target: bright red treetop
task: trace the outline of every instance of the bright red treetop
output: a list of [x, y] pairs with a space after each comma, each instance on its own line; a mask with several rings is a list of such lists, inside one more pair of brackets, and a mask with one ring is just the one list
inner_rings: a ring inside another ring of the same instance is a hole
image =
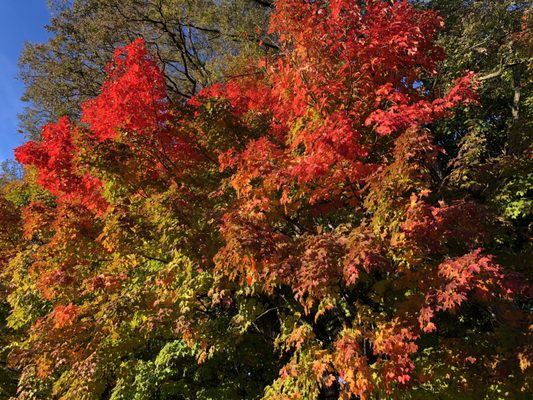
[[136, 39], [134, 42], [116, 50], [113, 62], [106, 67], [108, 76], [100, 94], [97, 98], [87, 101], [83, 106], [83, 115], [81, 121], [88, 124], [95, 137], [100, 141], [115, 138], [118, 129], [135, 134], [152, 134], [163, 125], [168, 117], [167, 113], [168, 107], [164, 77], [154, 60], [148, 53], [143, 39]]
[[[237, 116], [255, 115], [270, 116], [270, 132], [256, 141], [250, 141], [245, 152], [234, 149], [221, 158], [223, 167], [237, 167], [237, 173], [233, 181], [235, 188], [243, 193], [249, 191], [249, 182], [261, 175], [273, 190], [283, 189], [282, 203], [290, 202], [289, 188], [297, 183], [299, 191], [313, 203], [321, 199], [329, 200], [348, 195], [339, 187], [360, 183], [383, 161], [380, 154], [384, 150], [380, 136], [395, 135], [410, 127], [419, 127], [441, 118], [453, 107], [475, 99], [470, 74], [461, 79], [447, 96], [437, 99], [430, 98], [420, 80], [436, 73], [436, 64], [443, 59], [443, 51], [432, 42], [443, 22], [435, 12], [414, 9], [406, 2], [385, 3], [379, 0], [368, 1], [363, 7], [359, 2], [345, 0], [302, 2], [279, 0], [272, 18], [271, 31], [279, 33], [282, 55], [273, 60], [264, 60], [265, 79], [249, 78], [204, 90], [198, 97], [222, 97], [228, 100]], [[253, 155], [254, 161], [246, 160], [247, 155]]]
[[[102, 185], [98, 179], [83, 171], [77, 160], [79, 153], [74, 136], [78, 135], [78, 139], [91, 143], [115, 139], [119, 131], [129, 134], [146, 136], [152, 147], [153, 139], [158, 138], [168, 118], [168, 106], [163, 75], [149, 54], [142, 39], [137, 39], [132, 43], [116, 50], [113, 62], [106, 67], [108, 78], [104, 84], [100, 96], [86, 102], [83, 106], [82, 122], [89, 125], [89, 131], [73, 127], [66, 117], [62, 118], [55, 124], [48, 124], [43, 129], [41, 142], [29, 142], [17, 149], [15, 153], [17, 160], [23, 164], [37, 167], [39, 174], [39, 183], [62, 201], [79, 201], [93, 211], [104, 211], [107, 205], [100, 194]], [[179, 140], [173, 140], [173, 147], [182, 149], [186, 147]]]

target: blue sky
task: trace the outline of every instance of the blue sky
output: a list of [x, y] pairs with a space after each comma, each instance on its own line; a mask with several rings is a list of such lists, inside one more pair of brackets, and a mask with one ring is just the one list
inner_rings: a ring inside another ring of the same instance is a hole
[[23, 84], [16, 79], [18, 58], [25, 42], [41, 42], [46, 40], [48, 36], [44, 27], [49, 21], [50, 16], [47, 6], [47, 0], [0, 0], [0, 161], [9, 158], [13, 158], [13, 149], [21, 144], [24, 140], [23, 136], [17, 132], [18, 119], [17, 114], [21, 112], [24, 106], [20, 99], [23, 92]]

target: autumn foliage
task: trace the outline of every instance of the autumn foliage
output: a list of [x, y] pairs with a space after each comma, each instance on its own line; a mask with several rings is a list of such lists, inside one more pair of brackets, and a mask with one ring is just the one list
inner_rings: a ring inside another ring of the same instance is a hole
[[[436, 12], [416, 9], [406, 1], [277, 1], [270, 28], [279, 41], [279, 53], [250, 63], [237, 78], [205, 88], [185, 104], [175, 104], [166, 96], [164, 76], [140, 39], [117, 50], [99, 96], [83, 104], [80, 123], [63, 118], [43, 128], [41, 142], [29, 142], [16, 150], [16, 159], [26, 167], [25, 181], [11, 191], [24, 195], [17, 212], [7, 201], [0, 202], [0, 221], [25, 239], [0, 254], [2, 273], [9, 281], [10, 327], [25, 332], [24, 340], [12, 346], [9, 362], [21, 371], [17, 398], [30, 400], [37, 389], [44, 398], [72, 399], [225, 398], [318, 399], [330, 390], [338, 399], [405, 398], [453, 398], [458, 392], [471, 399], [507, 395], [524, 399], [531, 390], [531, 330], [527, 302], [532, 292], [526, 275], [500, 255], [502, 237], [508, 228], [481, 199], [444, 190], [437, 172], [444, 150], [434, 139], [431, 128], [465, 107], [478, 105], [476, 75], [466, 70], [446, 93], [436, 94], [429, 85], [445, 55], [434, 39], [444, 24]], [[14, 235], [0, 230], [2, 244]]]

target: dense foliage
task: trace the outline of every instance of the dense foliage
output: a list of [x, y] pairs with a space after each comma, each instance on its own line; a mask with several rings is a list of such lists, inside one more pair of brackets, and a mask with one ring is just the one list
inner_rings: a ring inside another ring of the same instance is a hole
[[[8, 363], [0, 372], [0, 396], [22, 399], [438, 399], [527, 399], [532, 394], [531, 261], [532, 166], [531, 127], [533, 109], [531, 12], [519, 4], [452, 1], [426, 2], [418, 7], [406, 1], [276, 0], [268, 34], [279, 51], [249, 56], [236, 76], [205, 86], [184, 103], [169, 95], [168, 78], [142, 38], [116, 49], [98, 95], [82, 102], [79, 109], [44, 126], [40, 141], [30, 141], [16, 150], [16, 159], [26, 167], [23, 179], [15, 171], [1, 182], [0, 217], [1, 318], [0, 342], [6, 346], [0, 357]], [[437, 9], [454, 25], [447, 27]]]

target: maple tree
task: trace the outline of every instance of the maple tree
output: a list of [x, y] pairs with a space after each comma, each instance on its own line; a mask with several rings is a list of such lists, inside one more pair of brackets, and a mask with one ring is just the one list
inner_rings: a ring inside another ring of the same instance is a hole
[[20, 371], [16, 398], [106, 399], [191, 398], [339, 399], [404, 398], [526, 398], [531, 391], [530, 273], [501, 249], [516, 234], [500, 209], [471, 192], [454, 188], [454, 171], [446, 181], [439, 173], [445, 147], [433, 134], [467, 108], [482, 107], [481, 81], [473, 72], [461, 71], [443, 94], [430, 85], [446, 55], [435, 39], [444, 22], [436, 12], [413, 7], [409, 2], [331, 0], [305, 1], [277, 0], [269, 31], [278, 41], [280, 51], [245, 65], [238, 77], [202, 89], [186, 103], [173, 103], [166, 94], [165, 76], [140, 38], [116, 51], [99, 95], [83, 104], [79, 123], [63, 118], [44, 127], [41, 142], [29, 142], [16, 150], [16, 159], [27, 167], [24, 179], [3, 189], [0, 205], [1, 242], [13, 241], [0, 255], [0, 265], [10, 310], [6, 325], [20, 335], [9, 353], [9, 364]]

